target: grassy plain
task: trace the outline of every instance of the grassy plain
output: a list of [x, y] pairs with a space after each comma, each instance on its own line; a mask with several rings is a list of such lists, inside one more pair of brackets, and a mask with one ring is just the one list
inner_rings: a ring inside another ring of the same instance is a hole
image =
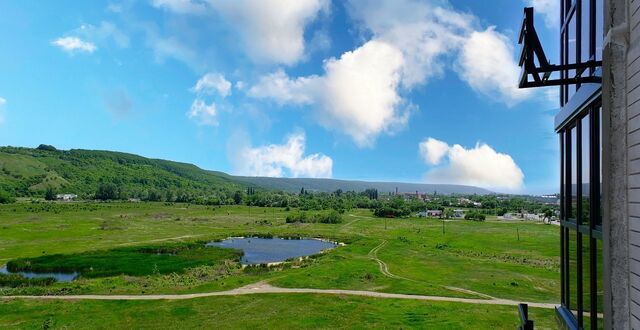
[[[85, 277], [71, 283], [56, 283], [47, 287], [0, 288], [0, 294], [117, 294], [184, 293], [226, 290], [265, 280], [278, 287], [366, 290], [384, 292], [478, 298], [482, 295], [532, 302], [557, 302], [559, 290], [558, 227], [524, 222], [501, 222], [489, 218], [487, 222], [455, 221], [442, 222], [435, 219], [381, 219], [372, 217], [370, 210], [353, 210], [346, 213], [342, 224], [285, 223], [287, 212], [282, 209], [234, 206], [212, 207], [183, 204], [145, 203], [105, 203], [41, 204], [19, 203], [0, 206], [0, 265], [17, 258], [30, 258], [55, 254], [84, 254], [123, 248], [210, 240], [239, 235], [265, 234], [330, 238], [347, 244], [321, 256], [272, 270], [241, 268], [234, 261], [203, 263], [177, 273], [131, 274], [95, 278]], [[171, 328], [174, 323], [190, 327], [210, 327], [217, 324], [233, 327], [292, 328], [302, 326], [331, 328], [344, 327], [515, 328], [518, 313], [514, 307], [435, 302], [401, 301], [393, 299], [296, 294], [270, 294], [244, 297], [214, 297], [183, 301], [81, 301], [69, 302], [0, 300], [0, 327], [39, 328], [48, 323], [55, 327], [92, 328], [112, 323], [115, 327]], [[532, 310], [538, 328], [554, 328], [552, 310]], [[388, 273], [381, 272], [376, 257], [387, 265]]]

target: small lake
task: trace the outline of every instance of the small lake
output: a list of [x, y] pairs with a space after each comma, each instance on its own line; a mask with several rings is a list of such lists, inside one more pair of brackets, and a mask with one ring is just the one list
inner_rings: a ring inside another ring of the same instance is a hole
[[72, 281], [78, 277], [79, 273], [75, 272], [71, 273], [41, 273], [20, 271], [14, 272], [9, 271], [6, 266], [2, 266], [4, 267], [0, 267], [0, 274], [17, 274], [22, 276], [26, 278], [53, 278], [59, 282], [68, 282]]
[[245, 253], [241, 259], [241, 263], [247, 265], [261, 264], [277, 262], [281, 262], [291, 258], [295, 258], [318, 254], [324, 250], [331, 249], [337, 246], [335, 243], [314, 239], [294, 239], [272, 238], [255, 238], [250, 237], [246, 238], [231, 238], [218, 242], [211, 242], [206, 245], [226, 248], [230, 248], [242, 250]]

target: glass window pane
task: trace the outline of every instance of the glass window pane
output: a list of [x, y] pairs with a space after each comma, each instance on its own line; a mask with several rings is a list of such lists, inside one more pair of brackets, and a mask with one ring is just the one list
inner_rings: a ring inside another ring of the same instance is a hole
[[576, 219], [577, 215], [577, 202], [578, 198], [577, 193], [577, 185], [579, 182], [577, 179], [577, 131], [575, 126], [571, 130], [571, 149], [569, 163], [570, 161], [570, 182], [569, 182], [571, 193], [571, 209], [568, 218]]
[[[581, 37], [580, 36], [581, 43], [580, 54], [581, 62], [587, 62], [590, 58], [590, 43], [591, 39], [590, 32], [590, 0], [581, 0]], [[588, 75], [588, 72], [584, 73]]]
[[602, 60], [602, 48], [604, 32], [603, 27], [604, 14], [603, 13], [604, 7], [603, 0], [596, 0], [595, 9], [595, 43], [596, 47], [595, 51], [596, 55], [596, 60]]
[[577, 269], [577, 230], [569, 230], [569, 237], [568, 262], [568, 266], [569, 296], [569, 302], [568, 307], [574, 314], [577, 317], [576, 313], [577, 309], [577, 282], [578, 278]]
[[[597, 276], [596, 281], [597, 313], [601, 315], [604, 311], [603, 306], [603, 299], [604, 295], [603, 284], [603, 268], [602, 257], [603, 255], [602, 240], [595, 240], [596, 244], [596, 272]], [[598, 329], [604, 328], [603, 324], [604, 324], [602, 317], [598, 317]]]
[[590, 248], [589, 250], [591, 240], [587, 237], [583, 235], [582, 244], [582, 257], [583, 277], [582, 281], [583, 295], [583, 329], [590, 329], [591, 319], [590, 321], [590, 317], [591, 306], [590, 308], [591, 301], [590, 286], [591, 288], [590, 265]]
[[580, 223], [585, 224], [589, 224], [590, 212], [590, 191], [589, 193], [590, 185], [590, 142], [589, 129], [590, 125], [588, 115], [581, 119], [581, 182], [581, 218]]
[[603, 209], [602, 206], [602, 183], [603, 179], [602, 164], [602, 140], [603, 136], [602, 131], [602, 106], [597, 111], [598, 115], [598, 119], [599, 135], [598, 141], [599, 145], [597, 146], [599, 162], [599, 181], [598, 183], [599, 187], [598, 192], [599, 190], [599, 202], [598, 206], [599, 211], [599, 215], [596, 219], [595, 224], [597, 226], [602, 226]]
[[[576, 31], [577, 25], [576, 15], [574, 14], [569, 22], [567, 29], [568, 29], [567, 60], [567, 64], [572, 64], [576, 63], [576, 56], [577, 52], [576, 48], [577, 44], [576, 39]], [[576, 89], [576, 84], [570, 84], [568, 87], [568, 96], [569, 100], [575, 93]], [[576, 75], [576, 70], [569, 70], [568, 74], [568, 78], [574, 78]]]

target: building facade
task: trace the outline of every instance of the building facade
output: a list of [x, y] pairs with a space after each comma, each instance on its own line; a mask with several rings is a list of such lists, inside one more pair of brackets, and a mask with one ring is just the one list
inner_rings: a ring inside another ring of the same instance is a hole
[[560, 48], [559, 65], [550, 65], [546, 62], [531, 22], [527, 30], [523, 21], [524, 45], [521, 63], [524, 72], [520, 87], [557, 86], [560, 90], [560, 111], [554, 121], [560, 144], [560, 186], [561, 302], [556, 310], [560, 326], [571, 329], [640, 329], [640, 24], [640, 0], [558, 0], [560, 4]]

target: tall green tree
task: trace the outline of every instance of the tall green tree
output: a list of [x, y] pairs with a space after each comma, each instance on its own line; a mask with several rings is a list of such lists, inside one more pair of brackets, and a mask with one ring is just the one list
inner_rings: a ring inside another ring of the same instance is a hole
[[46, 189], [45, 194], [44, 196], [45, 200], [51, 201], [56, 200], [56, 193], [52, 187], [50, 187]]
[[114, 183], [108, 182], [110, 183], [100, 183], [95, 194], [95, 198], [99, 200], [112, 200], [117, 199], [118, 195], [118, 188]]

